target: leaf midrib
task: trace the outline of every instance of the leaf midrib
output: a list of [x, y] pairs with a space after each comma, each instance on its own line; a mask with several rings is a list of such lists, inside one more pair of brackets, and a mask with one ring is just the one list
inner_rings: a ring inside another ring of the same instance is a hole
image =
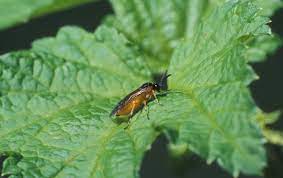
[[[67, 111], [72, 108], [79, 105], [88, 103], [93, 101], [93, 98], [89, 98], [91, 99], [87, 99], [83, 101], [79, 102], [78, 103], [69, 105], [56, 111], [44, 116], [41, 116], [41, 118], [36, 119], [33, 121], [23, 126], [19, 127], [18, 127], [3, 134], [0, 134], [0, 137], [4, 137], [10, 134], [11, 133], [15, 132], [28, 127], [39, 122], [43, 119], [47, 120], [48, 123], [49, 123], [54, 119], [56, 119], [57, 118], [53, 116], [59, 114], [62, 112]], [[43, 128], [44, 126], [45, 128], [48, 124], [47, 124], [43, 126], [37, 131], [37, 135]], [[48, 119], [49, 118], [51, 119]]]
[[[100, 148], [97, 154], [96, 153], [96, 158], [93, 162], [95, 163], [91, 172], [91, 176], [93, 175], [93, 171], [96, 167], [98, 165], [97, 162], [99, 162], [100, 158], [103, 154], [105, 151], [105, 146], [111, 138], [111, 136], [120, 128], [115, 126], [114, 127], [110, 127], [109, 130], [104, 131], [99, 135], [103, 135], [102, 136], [99, 140], [101, 140], [99, 147]], [[85, 145], [86, 146], [81, 146], [80, 149], [75, 150], [71, 150], [72, 153], [78, 153], [76, 154], [72, 154], [74, 155], [70, 156], [65, 160], [60, 169], [50, 177], [58, 177], [60, 173], [64, 170], [64, 168], [68, 165], [76, 158], [85, 152], [89, 149], [94, 149], [92, 148], [96, 146], [96, 148], [98, 147], [97, 143], [96, 143], [89, 146]], [[104, 135], [103, 132], [107, 133], [105, 137]], [[102, 128], [101, 130], [105, 129], [106, 128]]]
[[244, 153], [244, 152], [241, 147], [236, 141], [235, 143], [236, 138], [228, 133], [225, 132], [222, 127], [220, 127], [218, 123], [216, 121], [214, 114], [206, 110], [206, 109], [197, 98], [193, 91], [188, 88], [187, 87], [184, 91], [183, 89], [184, 94], [185, 94], [192, 99], [193, 102], [195, 107], [199, 109], [198, 110], [205, 114], [212, 125], [213, 127], [210, 131], [209, 136], [209, 140], [211, 140], [211, 135], [212, 131], [216, 130], [220, 131], [221, 135], [224, 137], [228, 144], [230, 142], [234, 149], [233, 150], [234, 153], [236, 149], [246, 160], [247, 158]]
[[[122, 77], [129, 77], [129, 75], [132, 81], [137, 80], [135, 79], [140, 77], [139, 76], [134, 70], [127, 71], [130, 72], [134, 75], [131, 75], [122, 73], [118, 73], [114, 70], [111, 69], [113, 68], [109, 68], [106, 66], [103, 67], [105, 68], [102, 68], [92, 64], [90, 61], [91, 57], [88, 54], [85, 49], [80, 47], [80, 45], [79, 45], [70, 38], [68, 34], [69, 39], [70, 39], [69, 42], [75, 46], [86, 60], [87, 64], [83, 63], [80, 63], [83, 64], [86, 68], [89, 66], [102, 70], [110, 74], [114, 74], [119, 75]], [[120, 54], [115, 51], [112, 47], [110, 47], [108, 43], [102, 43], [97, 41], [94, 34], [91, 34], [91, 39], [95, 41], [95, 43], [102, 45], [108, 49], [110, 51], [119, 59], [122, 59], [120, 60], [126, 68], [130, 68], [130, 66], [128, 66], [120, 55]], [[65, 57], [64, 60], [68, 61], [72, 61], [71, 60], [67, 60]], [[59, 58], [61, 58], [55, 54], [54, 55]], [[80, 64], [79, 62], [75, 61], [73, 62], [75, 62]], [[85, 37], [86, 36], [82, 37], [85, 38]], [[133, 77], [134, 76], [136, 77]]]

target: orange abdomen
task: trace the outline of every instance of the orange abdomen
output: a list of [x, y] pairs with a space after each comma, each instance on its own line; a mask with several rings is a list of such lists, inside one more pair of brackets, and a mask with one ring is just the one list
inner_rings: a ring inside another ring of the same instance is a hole
[[129, 114], [130, 116], [132, 109], [134, 113], [140, 108], [142, 107], [143, 103], [146, 99], [145, 95], [144, 94], [140, 94], [142, 95], [136, 96], [136, 97], [132, 99], [127, 103], [118, 111], [117, 110], [116, 116], [129, 116]]

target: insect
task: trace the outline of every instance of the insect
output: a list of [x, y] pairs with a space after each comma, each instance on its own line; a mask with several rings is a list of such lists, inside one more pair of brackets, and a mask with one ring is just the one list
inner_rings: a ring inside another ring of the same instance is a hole
[[121, 118], [125, 118], [128, 122], [129, 123], [130, 122], [130, 118], [134, 116], [134, 114], [135, 114], [144, 107], [147, 107], [147, 103], [155, 99], [158, 102], [157, 96], [156, 95], [163, 87], [164, 80], [168, 78], [171, 74], [167, 75], [166, 72], [162, 75], [160, 82], [161, 83], [152, 83], [148, 82], [143, 84], [138, 88], [129, 94], [120, 101], [111, 112], [110, 116], [115, 116]]

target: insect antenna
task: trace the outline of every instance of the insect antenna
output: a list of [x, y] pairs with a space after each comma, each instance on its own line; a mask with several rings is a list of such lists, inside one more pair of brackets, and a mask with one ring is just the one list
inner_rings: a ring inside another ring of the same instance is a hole
[[162, 75], [160, 81], [159, 80], [158, 84], [162, 90], [167, 90], [167, 79], [170, 75], [171, 77], [171, 74], [167, 74], [167, 69]]

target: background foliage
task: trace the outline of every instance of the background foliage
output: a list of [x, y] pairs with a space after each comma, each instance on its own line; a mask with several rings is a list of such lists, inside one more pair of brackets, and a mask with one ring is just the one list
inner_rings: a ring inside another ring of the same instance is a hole
[[[266, 116], [253, 103], [246, 85], [256, 77], [246, 63], [253, 60], [262, 60], [266, 53], [274, 50], [280, 41], [269, 35], [269, 28], [264, 25], [269, 20], [261, 15], [270, 15], [273, 10], [279, 6], [269, 6], [259, 1], [255, 2], [271, 10], [261, 11], [252, 3], [244, 1], [233, 1], [223, 4], [219, 2], [208, 4], [178, 1], [168, 5], [165, 1], [160, 1], [156, 4], [146, 1], [142, 3], [126, 1], [132, 3], [132, 12], [128, 12], [124, 1], [112, 1], [117, 16], [109, 16], [102, 27], [93, 34], [76, 27], [66, 27], [60, 30], [56, 38], [46, 38], [35, 42], [31, 50], [6, 54], [1, 57], [1, 117], [1, 152], [10, 157], [4, 161], [3, 175], [51, 177], [78, 176], [101, 177], [119, 176], [124, 177], [135, 177], [144, 152], [158, 135], [163, 132], [173, 144], [181, 145], [207, 158], [209, 163], [216, 159], [219, 164], [236, 176], [241, 172], [252, 174], [260, 174], [265, 162], [265, 155], [262, 146], [263, 141], [260, 126], [264, 126]], [[165, 97], [161, 97], [162, 106], [150, 105], [151, 120], [147, 121], [144, 113], [138, 116], [129, 130], [123, 130], [123, 126], [114, 125], [108, 118], [109, 111], [121, 97], [145, 81], [150, 81], [152, 72], [163, 71], [169, 64], [169, 71], [174, 74], [169, 82], [170, 93]], [[189, 8], [183, 11], [174, 11], [174, 7], [193, 7], [203, 7], [195, 19], [188, 19], [188, 24], [195, 22], [195, 27], [183, 28], [180, 24]], [[160, 15], [167, 7], [172, 14], [162, 20]], [[149, 14], [138, 14], [143, 11], [142, 6], [146, 9], [156, 8]], [[164, 42], [162, 36], [162, 32], [169, 35]], [[152, 33], [151, 27], [156, 25], [156, 32]], [[134, 17], [147, 20], [130, 20]], [[186, 40], [178, 45], [185, 35]], [[190, 28], [188, 36], [183, 34]], [[160, 12], [156, 16], [152, 12]], [[114, 169], [118, 164], [122, 167]], [[170, 57], [174, 49], [174, 56]], [[256, 119], [261, 121], [256, 123]]]

